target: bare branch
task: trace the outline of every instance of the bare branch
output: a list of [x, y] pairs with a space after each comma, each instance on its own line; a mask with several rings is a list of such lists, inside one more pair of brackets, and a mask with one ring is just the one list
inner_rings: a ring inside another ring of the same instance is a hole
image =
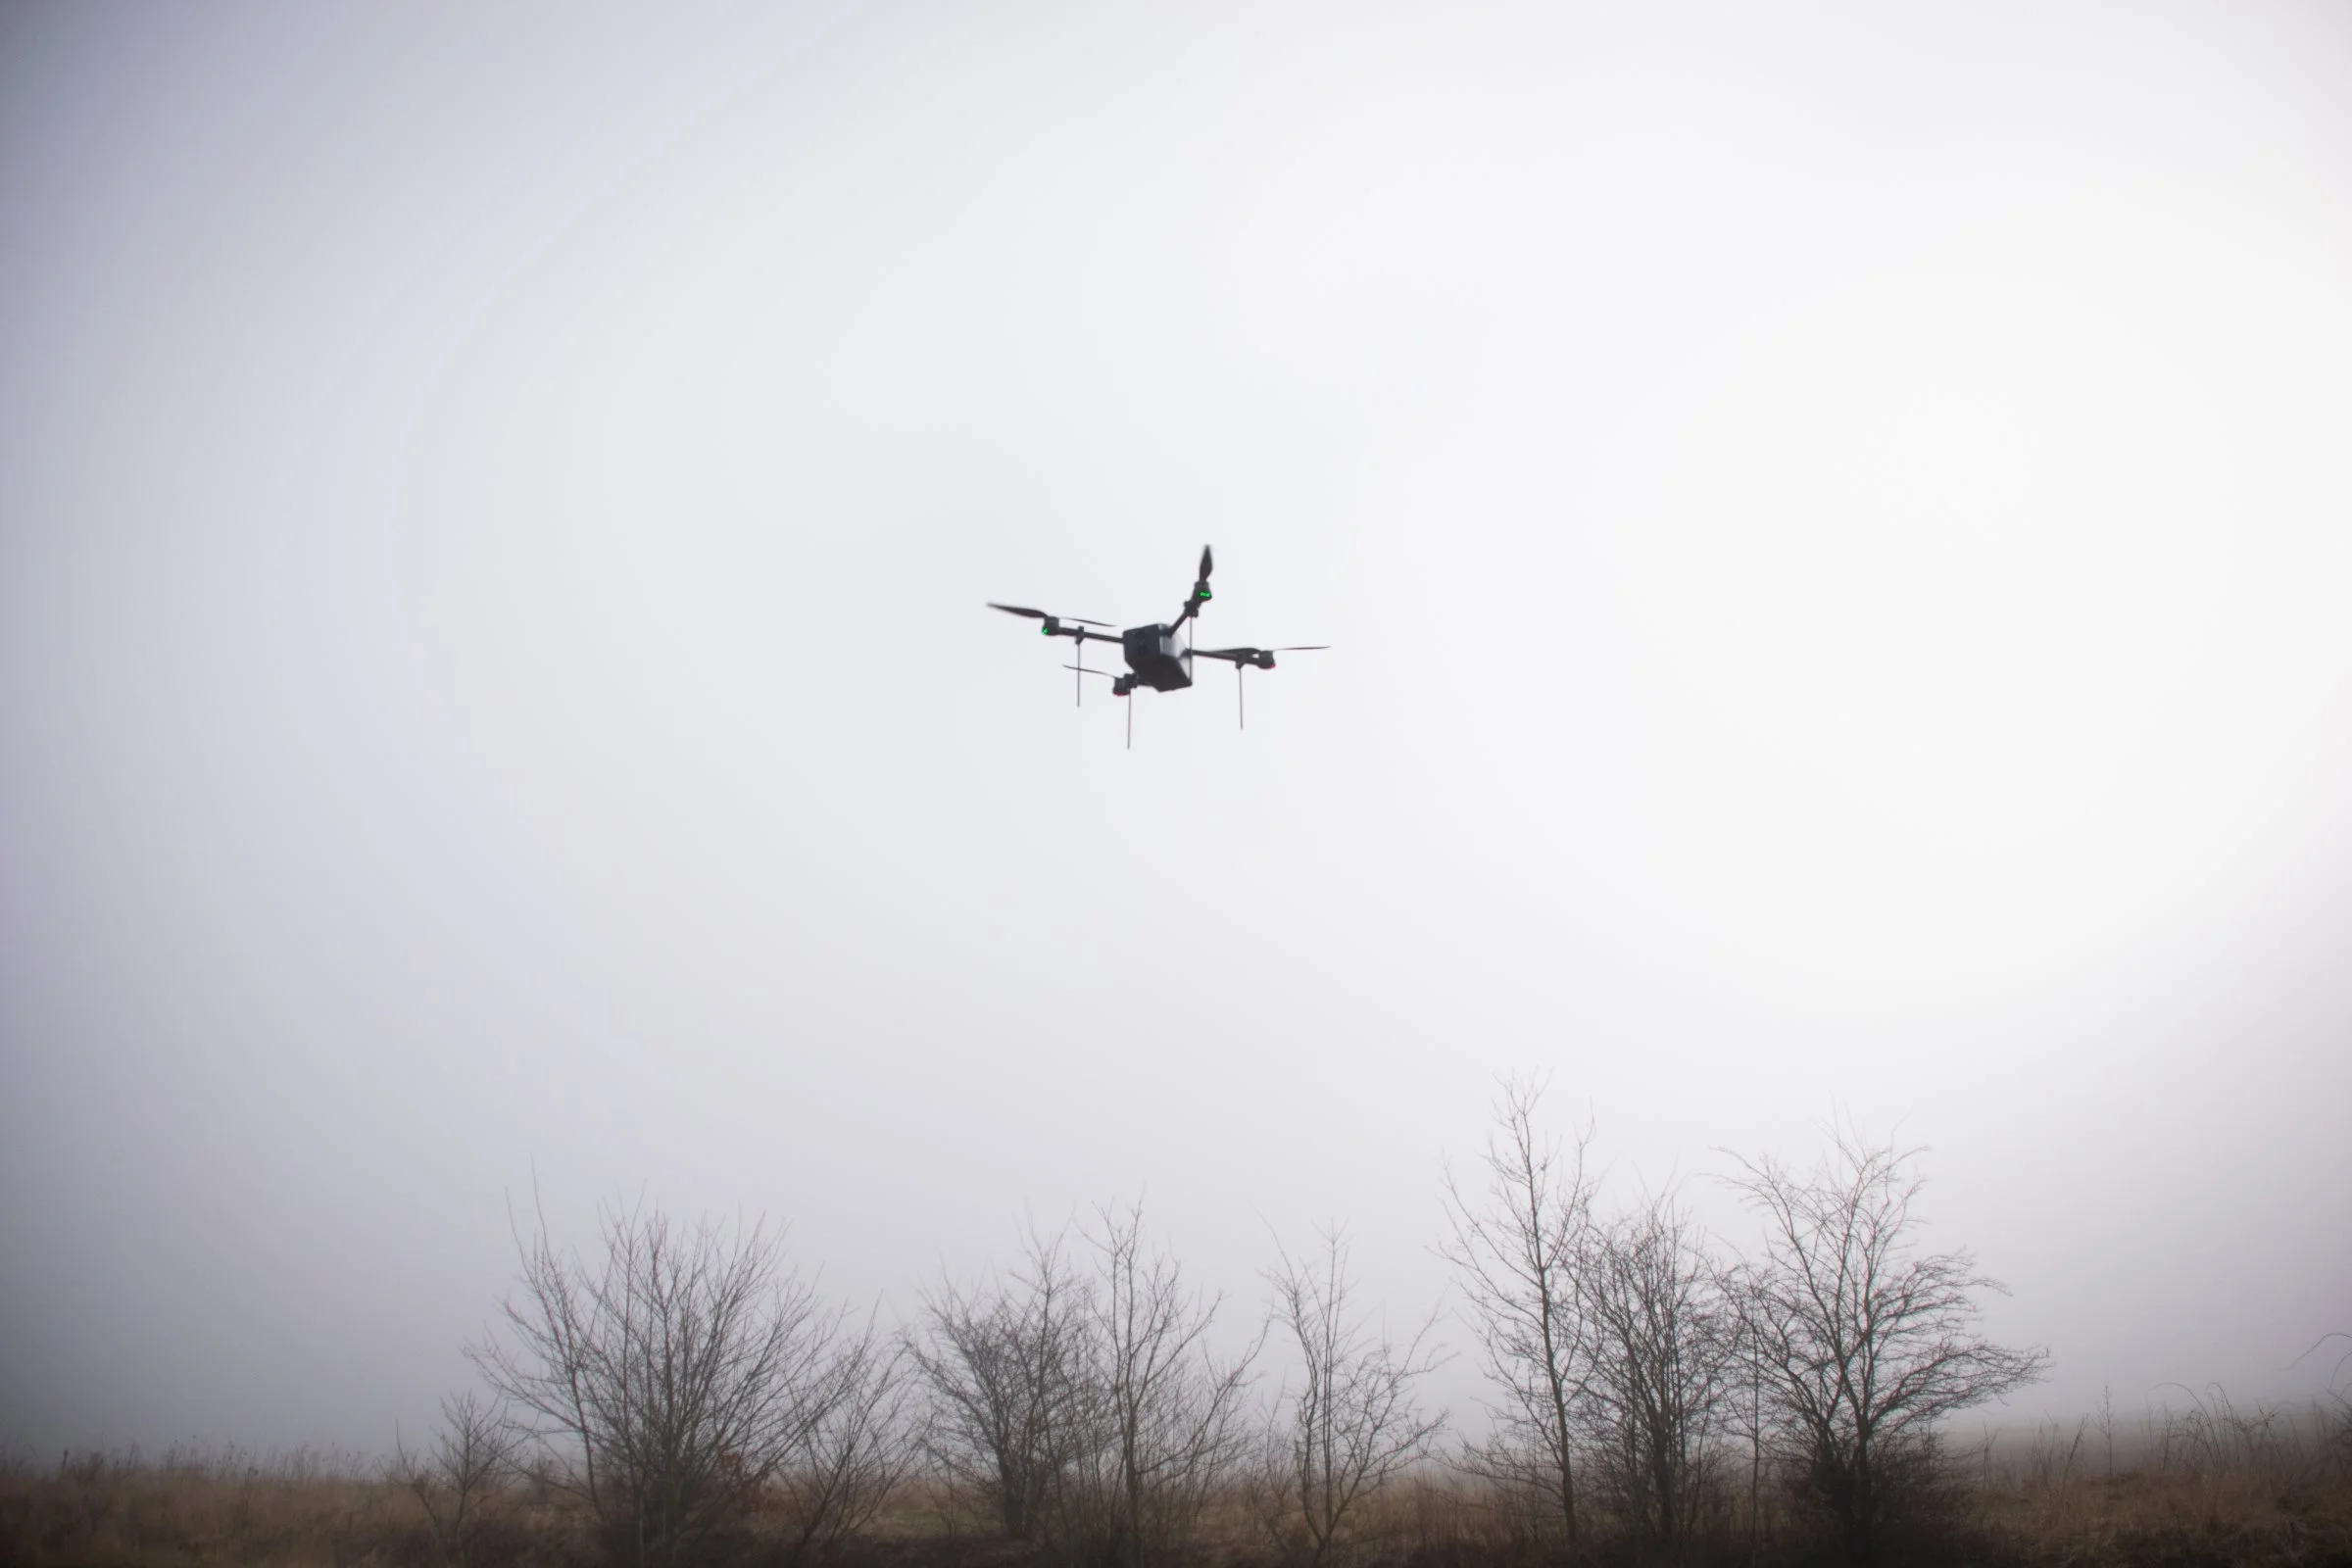
[[812, 1428], [827, 1418], [841, 1395], [836, 1363], [841, 1316], [821, 1310], [810, 1288], [783, 1267], [780, 1241], [760, 1225], [728, 1235], [708, 1224], [685, 1231], [659, 1213], [633, 1206], [606, 1214], [598, 1263], [557, 1251], [542, 1219], [529, 1239], [519, 1237], [523, 1293], [504, 1302], [504, 1334], [470, 1351], [492, 1388], [527, 1416], [553, 1473], [585, 1498], [615, 1546], [640, 1559], [674, 1557], [743, 1517], [758, 1494], [806, 1452]]
[[1804, 1471], [1809, 1492], [1857, 1555], [1867, 1556], [1903, 1485], [1920, 1478], [1936, 1423], [1957, 1411], [2002, 1396], [2043, 1375], [2046, 1351], [1996, 1347], [1977, 1333], [1978, 1294], [2004, 1288], [1978, 1273], [1966, 1251], [1920, 1255], [1913, 1242], [1920, 1180], [1910, 1169], [1916, 1154], [1839, 1131], [1828, 1161], [1808, 1176], [1771, 1160], [1740, 1161], [1744, 1174], [1734, 1182], [1765, 1221], [1764, 1257], [1742, 1275], [1742, 1326], [1784, 1442]]
[[1451, 1235], [1441, 1252], [1453, 1266], [1470, 1308], [1485, 1369], [1505, 1396], [1491, 1407], [1494, 1435], [1485, 1444], [1464, 1448], [1459, 1465], [1495, 1483], [1541, 1495], [1560, 1524], [1570, 1552], [1579, 1540], [1576, 1410], [1592, 1371], [1576, 1275], [1592, 1220], [1592, 1190], [1585, 1163], [1591, 1129], [1580, 1129], [1565, 1147], [1539, 1134], [1536, 1123], [1542, 1086], [1527, 1078], [1504, 1080], [1494, 1105], [1495, 1127], [1483, 1157], [1484, 1180], [1467, 1192], [1449, 1171], [1446, 1179], [1446, 1203]]
[[1427, 1454], [1446, 1423], [1445, 1413], [1424, 1413], [1413, 1396], [1414, 1386], [1442, 1362], [1427, 1347], [1435, 1314], [1401, 1347], [1375, 1333], [1351, 1308], [1352, 1288], [1346, 1236], [1337, 1228], [1324, 1232], [1320, 1255], [1300, 1262], [1282, 1252], [1280, 1266], [1267, 1276], [1274, 1289], [1273, 1316], [1297, 1344], [1302, 1364], [1299, 1387], [1289, 1396], [1275, 1436], [1287, 1500], [1284, 1512], [1304, 1534], [1309, 1561], [1322, 1565], [1334, 1555], [1364, 1502], [1407, 1467]]

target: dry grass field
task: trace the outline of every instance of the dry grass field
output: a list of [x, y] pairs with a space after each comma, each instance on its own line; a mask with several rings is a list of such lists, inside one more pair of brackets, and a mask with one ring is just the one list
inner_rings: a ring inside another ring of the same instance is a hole
[[[1888, 1561], [2014, 1565], [2352, 1568], [2352, 1412], [2340, 1405], [2242, 1409], [2214, 1390], [2179, 1410], [1997, 1435], [1949, 1453], [1949, 1508], [1884, 1554]], [[602, 1560], [583, 1515], [560, 1494], [524, 1480], [502, 1486], [467, 1552], [445, 1551], [416, 1494], [381, 1464], [350, 1455], [304, 1452], [270, 1458], [231, 1451], [174, 1451], [162, 1456], [71, 1454], [40, 1464], [20, 1457], [0, 1473], [0, 1565], [40, 1568], [586, 1568]], [[1560, 1562], [1561, 1554], [1452, 1472], [1430, 1465], [1387, 1488], [1340, 1555], [1361, 1568], [1483, 1568]], [[937, 1481], [906, 1484], [869, 1529], [825, 1555], [830, 1562], [887, 1568], [1043, 1565], [1082, 1560], [1082, 1555], [1005, 1540], [988, 1530]], [[1711, 1531], [1682, 1560], [1694, 1564], [1800, 1564], [1823, 1560], [1801, 1523], [1767, 1491], [1756, 1515], [1728, 1495]], [[1181, 1559], [1217, 1568], [1277, 1568], [1283, 1559], [1243, 1488], [1224, 1498]], [[755, 1517], [722, 1556], [742, 1565], [791, 1565], [793, 1553]], [[1635, 1561], [1601, 1520], [1580, 1559], [1603, 1564]]]
[[[2046, 1371], [2046, 1349], [1998, 1346], [1980, 1333], [1973, 1258], [1915, 1246], [1911, 1155], [1843, 1136], [1811, 1172], [1769, 1160], [1747, 1165], [1741, 1187], [1770, 1223], [1760, 1255], [1723, 1256], [1668, 1199], [1615, 1213], [1595, 1209], [1581, 1142], [1546, 1140], [1526, 1085], [1505, 1086], [1483, 1187], [1448, 1186], [1452, 1258], [1494, 1398], [1479, 1431], [1452, 1430], [1417, 1394], [1434, 1361], [1421, 1334], [1394, 1341], [1355, 1298], [1344, 1232], [1269, 1273], [1275, 1298], [1257, 1348], [1221, 1358], [1210, 1333], [1217, 1306], [1146, 1233], [1141, 1209], [1102, 1210], [1093, 1229], [1030, 1237], [1023, 1257], [998, 1279], [924, 1292], [919, 1322], [894, 1335], [823, 1298], [785, 1263], [778, 1235], [626, 1209], [608, 1214], [599, 1250], [562, 1251], [542, 1230], [522, 1242], [520, 1290], [501, 1303], [501, 1329], [468, 1350], [484, 1384], [444, 1397], [439, 1428], [389, 1461], [342, 1453], [69, 1453], [0, 1463], [0, 1568], [1803, 1568], [1810, 1564], [2352, 1568], [2352, 1356], [2328, 1334], [2313, 1349], [2339, 1355], [2323, 1395], [2296, 1405], [2238, 1405], [2222, 1390], [2165, 1386], [2139, 1410], [1996, 1430], [1984, 1417]], [[1250, 1363], [1270, 1335], [1292, 1355], [1266, 1400]]]

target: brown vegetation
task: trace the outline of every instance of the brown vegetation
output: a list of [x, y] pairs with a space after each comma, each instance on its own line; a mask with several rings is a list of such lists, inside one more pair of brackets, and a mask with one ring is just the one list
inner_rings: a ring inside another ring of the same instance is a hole
[[[1915, 1541], [1897, 1560], [2058, 1568], [2341, 1568], [2352, 1563], [2352, 1414], [2341, 1403], [2245, 1409], [2213, 1392], [2103, 1428], [2098, 1418], [1996, 1437], [1945, 1457], [1955, 1495], [1934, 1541]], [[349, 1457], [172, 1453], [162, 1456], [72, 1454], [40, 1467], [21, 1460], [0, 1471], [0, 1564], [59, 1568], [438, 1568], [452, 1560], [403, 1477]], [[1536, 1568], [1558, 1561], [1524, 1516], [1490, 1488], [1443, 1466], [1425, 1465], [1376, 1495], [1352, 1543], [1359, 1568]], [[837, 1544], [827, 1559], [851, 1568], [1048, 1568], [1069, 1560], [1045, 1542], [1020, 1543], [973, 1526], [941, 1481], [911, 1483], [857, 1541]], [[600, 1560], [594, 1517], [577, 1497], [513, 1476], [483, 1500], [490, 1525], [471, 1540], [473, 1568], [583, 1568]], [[1817, 1561], [1804, 1510], [1787, 1495], [1766, 1495], [1752, 1557], [1742, 1503], [1730, 1505], [1725, 1527], [1690, 1540], [1682, 1560], [1696, 1566]], [[1210, 1568], [1276, 1568], [1286, 1557], [1261, 1532], [1243, 1487], [1219, 1496], [1184, 1560]], [[1637, 1563], [1631, 1523], [1594, 1508], [1586, 1518], [1587, 1561]], [[790, 1544], [779, 1513], [760, 1508], [742, 1547], [744, 1562], [781, 1561]]]
[[[0, 1467], [0, 1568], [1572, 1568], [1579, 1565], [2236, 1564], [2352, 1567], [2352, 1354], [2319, 1402], [2242, 1409], [2221, 1391], [2168, 1390], [2134, 1420], [2103, 1407], [2075, 1425], [1964, 1443], [1951, 1419], [2040, 1375], [2044, 1352], [1994, 1346], [1977, 1332], [1982, 1278], [1966, 1253], [1919, 1248], [1911, 1156], [1845, 1135], [1812, 1170], [1746, 1160], [1734, 1184], [1764, 1222], [1755, 1255], [1724, 1253], [1669, 1194], [1603, 1212], [1577, 1138], [1563, 1144], [1540, 1132], [1533, 1085], [1506, 1084], [1478, 1179], [1447, 1185], [1450, 1257], [1494, 1399], [1467, 1436], [1441, 1448], [1449, 1418], [1420, 1403], [1435, 1320], [1393, 1342], [1357, 1304], [1343, 1232], [1270, 1271], [1266, 1325], [1239, 1354], [1218, 1348], [1222, 1299], [1193, 1288], [1136, 1211], [1103, 1210], [1072, 1238], [1033, 1236], [1021, 1263], [995, 1283], [939, 1285], [896, 1337], [817, 1297], [765, 1228], [682, 1227], [642, 1208], [608, 1214], [596, 1256], [559, 1250], [542, 1225], [518, 1239], [520, 1282], [493, 1338], [471, 1350], [488, 1388], [444, 1400], [441, 1427], [386, 1463], [306, 1453], [266, 1462], [236, 1452], [62, 1456]], [[1261, 1387], [1252, 1370], [1270, 1338], [1288, 1370]]]

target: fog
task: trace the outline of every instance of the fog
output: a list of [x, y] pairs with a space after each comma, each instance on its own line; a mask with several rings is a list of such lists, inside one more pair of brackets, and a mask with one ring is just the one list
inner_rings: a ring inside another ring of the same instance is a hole
[[[778, 1222], [828, 1294], [906, 1318], [923, 1284], [1003, 1267], [1020, 1236], [1133, 1200], [1246, 1334], [1277, 1245], [1345, 1221], [1369, 1293], [1404, 1321], [1443, 1300], [1441, 1176], [1477, 1154], [1498, 1074], [1544, 1073], [1558, 1128], [1590, 1118], [1613, 1195], [1679, 1188], [1730, 1247], [1750, 1233], [1721, 1179], [1737, 1152], [1811, 1160], [1835, 1118], [1926, 1150], [1930, 1234], [2008, 1284], [1989, 1330], [2053, 1352], [2053, 1377], [1993, 1420], [2140, 1404], [2170, 1381], [2284, 1397], [2326, 1370], [2293, 1358], [2352, 1312], [2352, 23], [2339, 7], [571, 7], [12, 6], [0, 45], [0, 1442], [385, 1446], [464, 1383], [536, 1200], [566, 1237], [617, 1200]], [[1065, 654], [987, 599], [1132, 625], [1175, 612], [1204, 541], [1218, 553], [1203, 645], [1332, 643], [1250, 677], [1246, 731], [1220, 666], [1190, 692], [1072, 704]], [[1479, 1387], [1465, 1355], [1443, 1394], [1467, 1412]]]

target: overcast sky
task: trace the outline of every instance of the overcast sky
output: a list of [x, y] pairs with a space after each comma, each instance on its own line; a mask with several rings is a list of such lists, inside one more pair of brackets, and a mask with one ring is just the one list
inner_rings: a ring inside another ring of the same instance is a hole
[[[1557, 1125], [1591, 1115], [1617, 1194], [1677, 1184], [1730, 1245], [1745, 1239], [1723, 1150], [1811, 1158], [1833, 1115], [1925, 1147], [1932, 1233], [2014, 1287], [1990, 1325], [2055, 1359], [2020, 1411], [2134, 1407], [2169, 1380], [2265, 1396], [2310, 1386], [2286, 1364], [2352, 1315], [2352, 23], [2340, 5], [1915, 6], [11, 6], [0, 20], [0, 1442], [381, 1446], [424, 1421], [514, 1273], [508, 1211], [537, 1188], [567, 1236], [614, 1198], [779, 1219], [828, 1291], [907, 1313], [923, 1282], [1004, 1263], [1019, 1227], [1140, 1197], [1192, 1270], [1253, 1318], [1274, 1241], [1345, 1220], [1369, 1289], [1401, 1318], [1439, 1299], [1440, 1173], [1477, 1150], [1497, 1073], [1545, 1071]], [[1246, 733], [1221, 667], [1184, 694], [1072, 705], [1065, 654], [984, 599], [1133, 625], [1174, 612], [1202, 542], [1217, 548], [1211, 641], [1335, 644], [1252, 676]]]

